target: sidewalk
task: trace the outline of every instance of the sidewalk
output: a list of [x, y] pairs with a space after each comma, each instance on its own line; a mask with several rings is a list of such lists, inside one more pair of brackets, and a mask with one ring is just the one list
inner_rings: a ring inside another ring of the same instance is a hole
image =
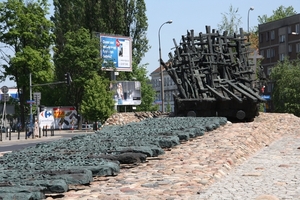
[[214, 184], [200, 195], [196, 199], [207, 200], [243, 199], [249, 199], [262, 200], [266, 199], [271, 200], [293, 200], [300, 199], [300, 163], [299, 159], [300, 153], [300, 135], [289, 135], [281, 138], [258, 152], [252, 157], [244, 163], [236, 168], [227, 176]]

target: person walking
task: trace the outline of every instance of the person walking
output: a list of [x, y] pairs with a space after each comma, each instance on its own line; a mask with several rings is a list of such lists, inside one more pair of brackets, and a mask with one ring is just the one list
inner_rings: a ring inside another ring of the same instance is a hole
[[36, 119], [34, 126], [34, 133], [35, 137], [39, 137], [39, 125], [37, 120]]
[[30, 134], [33, 134], [33, 129], [32, 125], [29, 125], [27, 134], [27, 138], [28, 138], [32, 135]]

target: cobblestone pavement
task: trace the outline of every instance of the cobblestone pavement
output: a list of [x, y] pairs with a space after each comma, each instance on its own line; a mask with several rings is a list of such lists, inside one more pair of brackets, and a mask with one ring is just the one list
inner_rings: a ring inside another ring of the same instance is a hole
[[277, 199], [284, 200], [300, 200], [300, 136], [293, 135], [295, 136], [285, 136], [272, 144], [268, 147], [265, 147], [244, 163], [233, 170], [229, 175], [212, 185], [208, 190], [201, 194], [197, 199], [206, 200], [213, 200], [260, 199], [273, 200]]
[[69, 191], [62, 196], [48, 196], [47, 200], [57, 199], [70, 200], [96, 200], [100, 199], [111, 200], [227, 200], [300, 200], [300, 118], [287, 114], [266, 114], [262, 113], [254, 122], [244, 123], [228, 124], [202, 136], [183, 143], [171, 149], [166, 149], [166, 153], [156, 158], [147, 158], [147, 163], [140, 163], [135, 166], [122, 166], [120, 174], [114, 177], [96, 177], [90, 185], [84, 186], [71, 186]]

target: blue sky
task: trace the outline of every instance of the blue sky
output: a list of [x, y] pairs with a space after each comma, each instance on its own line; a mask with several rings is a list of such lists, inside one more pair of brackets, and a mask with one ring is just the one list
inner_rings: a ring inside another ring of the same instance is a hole
[[[208, 25], [214, 29], [218, 29], [218, 24], [222, 23], [222, 13], [227, 13], [231, 4], [234, 8], [238, 8], [238, 14], [241, 18], [242, 22], [241, 26], [246, 32], [247, 26], [248, 11], [250, 7], [254, 7], [254, 10], [249, 12], [249, 23], [250, 31], [254, 26], [258, 26], [258, 16], [266, 15], [269, 16], [281, 5], [285, 7], [292, 6], [298, 14], [300, 11], [300, 5], [299, 0], [254, 0], [250, 1], [240, 0], [212, 0], [208, 1], [200, 0], [145, 0], [147, 10], [146, 14], [148, 18], [148, 28], [147, 35], [151, 48], [145, 55], [141, 64], [148, 64], [147, 69], [149, 76], [159, 65], [158, 61], [159, 57], [158, 31], [160, 26], [165, 22], [169, 20], [173, 20], [173, 24], [165, 24], [161, 29], [160, 34], [162, 55], [162, 59], [167, 62], [168, 58], [168, 53], [173, 51], [173, 38], [179, 43], [181, 36], [186, 34], [187, 30], [193, 29], [197, 35], [200, 32], [205, 32], [205, 26]], [[7, 86], [15, 85], [14, 83], [7, 81]], [[50, 16], [53, 12], [53, 7], [51, 7]], [[48, 0], [51, 5], [53, 0]]]
[[149, 64], [147, 68], [148, 74], [154, 71], [159, 65], [158, 58], [159, 60], [159, 52], [158, 31], [160, 26], [165, 22], [172, 19], [173, 24], [165, 24], [161, 29], [160, 33], [162, 57], [164, 61], [168, 61], [168, 53], [173, 51], [173, 37], [179, 43], [181, 36], [186, 34], [187, 30], [193, 29], [197, 35], [200, 32], [205, 32], [205, 26], [208, 25], [215, 29], [218, 29], [218, 24], [221, 24], [222, 20], [222, 13], [228, 13], [231, 4], [234, 8], [239, 8], [238, 13], [242, 21], [241, 27], [247, 32], [247, 25], [248, 11], [250, 7], [254, 7], [254, 10], [249, 12], [249, 23], [250, 31], [254, 26], [258, 26], [258, 16], [266, 15], [271, 16], [276, 9], [281, 5], [285, 7], [292, 6], [297, 13], [300, 13], [300, 0], [251, 0], [246, 1], [244, 0], [210, 0], [206, 1], [202, 0], [145, 0], [147, 9], [148, 25], [149, 25], [147, 35], [151, 49], [146, 54], [142, 62]]

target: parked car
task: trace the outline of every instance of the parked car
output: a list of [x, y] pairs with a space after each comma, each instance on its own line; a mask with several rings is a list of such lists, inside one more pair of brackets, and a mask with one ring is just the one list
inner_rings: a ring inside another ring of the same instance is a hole
[[82, 124], [82, 130], [89, 130], [93, 129], [93, 125], [91, 124]]

